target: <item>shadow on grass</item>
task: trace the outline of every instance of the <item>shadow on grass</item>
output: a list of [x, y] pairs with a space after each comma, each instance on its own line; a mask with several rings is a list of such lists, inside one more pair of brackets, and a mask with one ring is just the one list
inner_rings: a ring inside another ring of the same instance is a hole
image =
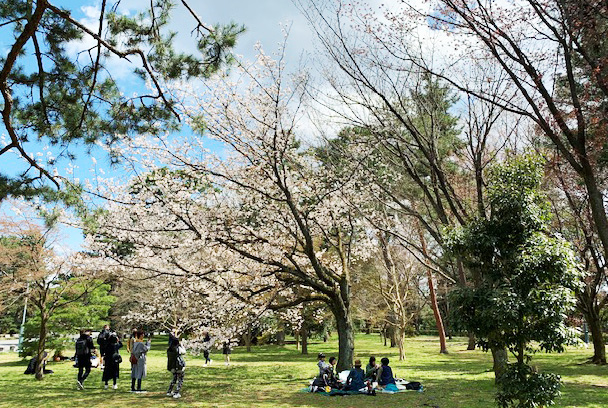
[[21, 359], [19, 360], [4, 362], [0, 362], [0, 367], [16, 367], [20, 366], [27, 367], [28, 363], [29, 363], [29, 359], [24, 359], [26, 360]]

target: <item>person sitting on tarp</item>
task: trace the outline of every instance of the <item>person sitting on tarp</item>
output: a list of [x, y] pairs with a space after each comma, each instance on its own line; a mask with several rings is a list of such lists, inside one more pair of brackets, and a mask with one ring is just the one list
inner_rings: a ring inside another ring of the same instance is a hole
[[381, 365], [378, 370], [376, 379], [377, 377], [378, 386], [382, 388], [386, 387], [389, 384], [396, 384], [391, 367], [389, 365], [389, 359], [385, 357], [381, 359]]
[[355, 360], [355, 365], [348, 375], [344, 389], [348, 391], [358, 391], [366, 386], [364, 381], [365, 373], [361, 367], [361, 360]]
[[[24, 373], [25, 374], [35, 374], [36, 365], [37, 361], [37, 356], [34, 356], [30, 361]], [[43, 374], [49, 374], [53, 373], [53, 371], [49, 369], [47, 371], [46, 366], [46, 362], [48, 355], [48, 354], [45, 350], [42, 355]]]
[[325, 374], [327, 378], [327, 384], [332, 388], [338, 389], [342, 389], [344, 385], [335, 373], [334, 370], [337, 363], [336, 357], [329, 357], [329, 366], [325, 370]]
[[365, 370], [365, 379], [372, 381], [375, 381], [376, 379], [378, 367], [376, 363], [376, 360], [375, 356], [371, 356]]
[[326, 391], [330, 388], [342, 389], [342, 384], [336, 376], [335, 376], [333, 368], [336, 363], [336, 357], [330, 357], [329, 364], [324, 361], [325, 357], [324, 353], [320, 353], [318, 357], [319, 359], [318, 365], [319, 369], [319, 374], [313, 381], [311, 385], [311, 392], [317, 392]]

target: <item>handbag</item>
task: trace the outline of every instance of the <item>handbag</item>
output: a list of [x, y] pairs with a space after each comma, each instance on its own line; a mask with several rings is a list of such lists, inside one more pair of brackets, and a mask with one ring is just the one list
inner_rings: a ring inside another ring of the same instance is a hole
[[114, 353], [112, 357], [113, 361], [117, 364], [119, 364], [123, 361], [121, 355], [117, 352], [115, 353]]
[[132, 365], [136, 365], [138, 361], [138, 358], [132, 353], [129, 360]]

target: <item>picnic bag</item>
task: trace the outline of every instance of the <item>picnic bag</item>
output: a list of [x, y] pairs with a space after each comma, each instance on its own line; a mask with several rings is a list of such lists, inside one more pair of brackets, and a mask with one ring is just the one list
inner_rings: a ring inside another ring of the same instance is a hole
[[415, 382], [410, 382], [407, 384], [406, 385], [406, 389], [409, 390], [420, 390], [422, 386], [423, 385], [419, 382], [417, 382], [413, 381]]

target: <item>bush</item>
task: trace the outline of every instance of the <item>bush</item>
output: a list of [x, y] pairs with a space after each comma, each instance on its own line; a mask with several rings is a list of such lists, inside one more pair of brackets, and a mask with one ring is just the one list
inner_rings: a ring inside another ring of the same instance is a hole
[[561, 380], [559, 375], [551, 373], [537, 373], [527, 364], [509, 364], [506, 371], [501, 377], [499, 384], [499, 390], [496, 397], [496, 401], [499, 407], [504, 408], [514, 407], [521, 408], [535, 408], [553, 405], [555, 400], [560, 394]]

